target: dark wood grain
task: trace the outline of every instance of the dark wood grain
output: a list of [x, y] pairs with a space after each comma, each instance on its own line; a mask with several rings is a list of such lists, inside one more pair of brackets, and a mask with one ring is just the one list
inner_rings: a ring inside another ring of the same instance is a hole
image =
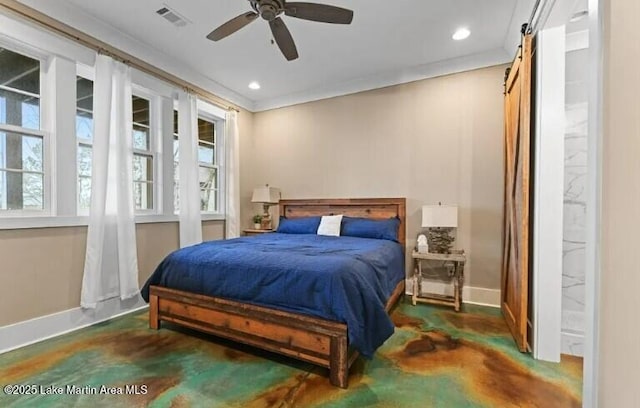
[[154, 294], [150, 294], [149, 305], [149, 328], [157, 330], [159, 329], [160, 322], [158, 314], [158, 309], [159, 301], [158, 296]]

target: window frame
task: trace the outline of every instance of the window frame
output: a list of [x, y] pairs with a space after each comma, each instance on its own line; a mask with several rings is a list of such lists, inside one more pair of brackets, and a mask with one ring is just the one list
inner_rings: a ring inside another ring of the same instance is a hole
[[[137, 222], [153, 222], [153, 217], [157, 217], [158, 222], [169, 221], [163, 211], [166, 206], [162, 200], [162, 187], [163, 179], [161, 175], [164, 162], [161, 163], [162, 141], [164, 134], [161, 122], [163, 113], [161, 107], [162, 99], [167, 97], [140, 84], [134, 80], [143, 78], [132, 78], [132, 97], [138, 97], [149, 101], [149, 125], [135, 124], [146, 127], [149, 132], [149, 150], [136, 149], [132, 147], [132, 156], [145, 156], [152, 159], [152, 181], [144, 184], [152, 184], [152, 199], [153, 207], [149, 209], [134, 209]], [[76, 75], [95, 82], [95, 71], [93, 67], [78, 64]], [[89, 208], [80, 208], [79, 189], [76, 194], [77, 215], [83, 217], [89, 215]], [[77, 148], [83, 145], [92, 147], [93, 143], [77, 137], [77, 132], [75, 136]], [[76, 183], [81, 177], [76, 170]], [[146, 85], [154, 85], [147, 81], [141, 80]], [[141, 181], [132, 181], [133, 186]], [[132, 133], [134, 123], [131, 117]]]
[[227, 172], [226, 167], [227, 155], [226, 112], [225, 110], [206, 101], [198, 99], [197, 103], [198, 113], [199, 117], [204, 116], [208, 120], [212, 120], [216, 122], [216, 159], [218, 166], [218, 212], [202, 212], [203, 220], [208, 219], [226, 219], [227, 191]]
[[[214, 192], [216, 201], [215, 203], [216, 211], [211, 211], [201, 210], [201, 215], [217, 215], [224, 214], [223, 198], [222, 189], [224, 175], [221, 164], [224, 163], [224, 151], [222, 143], [223, 129], [226, 121], [218, 117], [207, 110], [198, 108], [198, 118], [214, 124], [214, 141], [213, 145], [215, 154], [214, 155], [214, 161], [213, 165], [205, 162], [201, 162], [198, 158], [198, 169], [202, 168], [215, 169], [216, 173], [216, 188], [209, 190]], [[198, 149], [200, 145], [200, 140], [198, 134]], [[201, 193], [203, 189], [199, 186], [199, 190]]]
[[[211, 166], [198, 160], [198, 168], [205, 167], [215, 168], [217, 173], [217, 190], [216, 201], [217, 211], [201, 211], [202, 220], [213, 220], [224, 219], [226, 214], [226, 173], [225, 169], [226, 153], [226, 135], [225, 131], [226, 127], [226, 122], [225, 111], [215, 106], [208, 102], [198, 99], [197, 102], [197, 118], [205, 120], [214, 123], [216, 131], [215, 138], [215, 159], [214, 166]], [[172, 112], [173, 110], [178, 111], [178, 101], [174, 100]], [[171, 140], [173, 144], [175, 134], [172, 126], [171, 131]], [[179, 215], [179, 210], [174, 205], [173, 213]], [[170, 121], [174, 126], [174, 120]], [[173, 166], [173, 158], [171, 162]]]
[[[40, 87], [39, 92], [39, 129], [30, 129], [15, 125], [0, 124], [0, 133], [14, 133], [23, 136], [33, 136], [41, 138], [43, 147], [42, 156], [43, 202], [42, 209], [0, 210], [0, 219], [7, 219], [35, 217], [39, 218], [53, 215], [55, 207], [52, 199], [55, 195], [53, 190], [54, 182], [52, 148], [52, 140], [55, 136], [52, 130], [52, 118], [56, 115], [50, 88], [51, 76], [48, 68], [52, 62], [53, 56], [42, 52], [37, 49], [18, 42], [11, 41], [0, 36], [0, 47], [12, 52], [38, 61], [40, 65], [39, 74]], [[21, 173], [39, 174], [39, 172], [26, 171], [18, 171]], [[13, 172], [18, 172], [16, 168]]]
[[[76, 66], [76, 84], [78, 76], [93, 82], [94, 86], [95, 86], [95, 68], [78, 63]], [[88, 141], [84, 139], [79, 138], [76, 131], [74, 136], [76, 141], [76, 183], [79, 183], [80, 177], [88, 177], [86, 176], [81, 176], [78, 171], [78, 151], [81, 146], [88, 146], [93, 150], [93, 133], [92, 136], [92, 140]], [[78, 187], [76, 194], [76, 213], [80, 216], [88, 216], [89, 214], [90, 208], [83, 208], [80, 204], [80, 191]], [[77, 99], [76, 101], [75, 110], [77, 115]], [[92, 175], [87, 178], [91, 179]], [[93, 116], [93, 108], [92, 110], [92, 118]], [[95, 94], [95, 88], [94, 89], [94, 96]], [[77, 89], [76, 94], [77, 96]]]
[[[172, 199], [171, 203], [172, 214], [179, 215], [179, 208], [176, 204], [176, 198], [179, 198], [179, 136], [176, 118], [179, 120], [179, 111], [178, 100], [174, 98], [172, 104], [171, 127], [167, 133], [171, 138], [171, 161], [172, 177], [171, 181], [172, 191]], [[174, 160], [176, 149], [178, 153], [178, 160]], [[178, 183], [176, 183], [176, 171], [178, 176]]]
[[[133, 170], [133, 157], [138, 156], [143, 156], [151, 158], [152, 162], [152, 177], [151, 181], [133, 181], [132, 188], [137, 183], [151, 184], [152, 188], [151, 198], [153, 207], [142, 209], [135, 208], [135, 197], [134, 200], [134, 211], [135, 215], [151, 215], [162, 214], [162, 210], [163, 206], [161, 201], [162, 195], [161, 183], [164, 182], [160, 176], [159, 163], [160, 150], [162, 133], [160, 130], [159, 121], [161, 117], [159, 106], [159, 101], [160, 95], [136, 83], [132, 83], [132, 97], [138, 97], [148, 100], [149, 104], [149, 123], [148, 127], [149, 133], [149, 143], [148, 150], [139, 149], [132, 147], [132, 172]], [[133, 125], [146, 126], [138, 123], [133, 122], [133, 117], [131, 118], [132, 144], [133, 142]]]

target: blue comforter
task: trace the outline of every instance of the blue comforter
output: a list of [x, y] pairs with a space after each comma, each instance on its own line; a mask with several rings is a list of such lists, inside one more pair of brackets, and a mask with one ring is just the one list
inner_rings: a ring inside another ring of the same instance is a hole
[[212, 296], [230, 299], [347, 323], [348, 327], [349, 344], [354, 347], [365, 357], [371, 357], [377, 348], [393, 333], [394, 327], [385, 310], [385, 305], [394, 288], [404, 277], [404, 259], [400, 244], [391, 241], [363, 238], [271, 233], [258, 236], [207, 242], [175, 251], [164, 259], [142, 288], [142, 296], [148, 303], [149, 285], [157, 285]]

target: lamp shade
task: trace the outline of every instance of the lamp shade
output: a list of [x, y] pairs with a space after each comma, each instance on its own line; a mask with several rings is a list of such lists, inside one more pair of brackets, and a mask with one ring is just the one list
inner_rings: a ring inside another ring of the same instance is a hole
[[254, 189], [251, 201], [255, 203], [276, 204], [280, 201], [280, 189], [276, 188], [267, 185], [260, 187]]
[[422, 227], [426, 228], [433, 227], [458, 227], [458, 211], [457, 206], [439, 205], [426, 205], [422, 207]]

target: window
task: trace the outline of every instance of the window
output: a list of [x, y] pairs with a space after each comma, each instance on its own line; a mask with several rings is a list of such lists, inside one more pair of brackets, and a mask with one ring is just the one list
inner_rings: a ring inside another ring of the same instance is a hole
[[152, 210], [154, 207], [154, 156], [152, 148], [152, 141], [150, 121], [150, 100], [134, 95], [132, 96], [133, 117], [133, 170], [134, 198], [136, 210]]
[[[220, 176], [217, 146], [217, 130], [218, 122], [201, 115], [198, 119], [198, 172], [200, 192], [201, 207], [201, 211], [207, 213], [216, 213], [220, 212], [219, 200], [220, 194], [219, 178]], [[179, 160], [178, 123], [178, 112], [174, 109], [174, 132], [173, 136], [174, 178], [174, 209], [178, 213], [180, 200], [179, 193], [179, 170], [178, 166]]]
[[78, 206], [80, 210], [87, 210], [90, 208], [91, 190], [92, 152], [93, 132], [93, 81], [82, 77], [78, 76], [76, 82], [76, 135], [78, 142], [77, 161], [78, 167], [77, 171], [78, 177]]
[[45, 210], [45, 140], [40, 124], [40, 61], [0, 47], [0, 211], [4, 213], [23, 210]]
[[[85, 48], [72, 42], [49, 41], [31, 44], [29, 38], [56, 38], [39, 29], [20, 25], [26, 34], [22, 41], [15, 41], [5, 34], [8, 27], [0, 26], [0, 144], [0, 229], [71, 225], [82, 225], [89, 210], [92, 186], [92, 154], [95, 148], [94, 121], [94, 77], [93, 60]], [[179, 205], [177, 164], [179, 159], [177, 140], [178, 114], [171, 109], [178, 88], [132, 68], [132, 111], [131, 124], [133, 197], [138, 222], [176, 219], [172, 208]], [[200, 184], [203, 211], [216, 213], [209, 216], [216, 219], [224, 209], [224, 202], [220, 196], [224, 191], [224, 179], [220, 172], [224, 167], [223, 154], [224, 133], [221, 126], [225, 111], [198, 100], [200, 117], [199, 158]], [[171, 126], [172, 115], [175, 123]]]
[[[94, 70], [87, 50], [71, 42], [61, 45], [54, 41], [44, 44], [31, 44], [0, 36], [0, 146], [0, 229], [84, 224], [91, 204], [93, 156], [95, 146], [94, 119]], [[132, 184], [137, 221], [175, 220], [174, 208], [179, 207], [178, 140], [178, 113], [174, 103], [178, 88], [132, 69]], [[224, 111], [200, 99], [197, 103], [198, 115], [197, 160], [201, 209], [208, 219], [218, 219], [224, 211]], [[49, 38], [49, 34], [24, 26], [25, 32], [39, 34], [24, 38]], [[0, 34], [6, 34], [4, 25]]]
[[[135, 206], [136, 210], [154, 210], [154, 160], [152, 132], [150, 124], [150, 100], [133, 94], [132, 99], [132, 110], [133, 164], [133, 186]], [[92, 154], [93, 132], [93, 82], [88, 79], [78, 76], [77, 80], [76, 103], [76, 135], [78, 142], [77, 162], [78, 184], [78, 207], [81, 212], [90, 209], [91, 189]]]
[[178, 111], [174, 109], [173, 114], [173, 183], [174, 211], [177, 213], [179, 210], [179, 202], [180, 204], [179, 195], [179, 152], [178, 129]]
[[202, 118], [198, 118], [198, 151], [199, 173], [199, 181], [201, 193], [201, 210], [204, 212], [218, 212], [218, 163], [216, 155], [216, 122]]

